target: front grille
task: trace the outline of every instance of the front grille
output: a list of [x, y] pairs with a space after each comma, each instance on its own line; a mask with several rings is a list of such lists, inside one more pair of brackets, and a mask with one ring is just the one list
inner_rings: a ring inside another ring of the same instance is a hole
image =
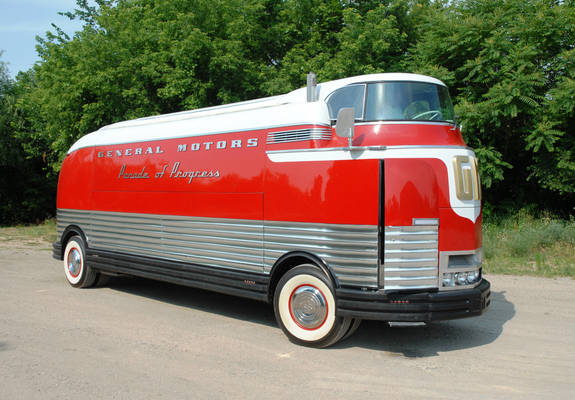
[[384, 284], [385, 290], [413, 289], [422, 289], [437, 288], [438, 282], [438, 226], [402, 226], [400, 227], [385, 227]]

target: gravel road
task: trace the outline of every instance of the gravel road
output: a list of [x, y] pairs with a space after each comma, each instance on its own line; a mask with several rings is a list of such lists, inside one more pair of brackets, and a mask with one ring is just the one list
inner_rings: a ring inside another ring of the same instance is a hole
[[113, 278], [106, 288], [74, 289], [66, 281], [61, 263], [51, 258], [51, 251], [2, 246], [0, 252], [0, 398], [5, 399], [243, 399], [284, 399], [307, 398], [323, 399], [372, 398], [399, 399], [575, 399], [575, 280], [503, 276], [486, 276], [492, 283], [492, 306], [484, 316], [463, 320], [434, 323], [422, 328], [391, 328], [382, 322], [365, 321], [352, 337], [327, 349], [317, 350], [292, 345], [277, 326], [271, 306], [250, 300], [136, 278]]

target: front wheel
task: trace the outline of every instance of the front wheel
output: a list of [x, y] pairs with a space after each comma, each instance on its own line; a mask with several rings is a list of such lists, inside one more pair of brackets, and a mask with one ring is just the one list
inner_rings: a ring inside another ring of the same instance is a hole
[[74, 236], [67, 243], [64, 255], [64, 269], [67, 280], [73, 287], [80, 288], [84, 288], [92, 286], [96, 278], [96, 272], [86, 265], [86, 258], [85, 245], [80, 236]]
[[286, 273], [279, 282], [274, 295], [274, 309], [277, 320], [282, 330], [291, 341], [297, 344], [317, 348], [327, 347], [341, 339], [347, 332], [351, 323], [351, 318], [339, 317], [335, 315], [336, 309], [336, 301], [332, 282], [317, 266], [306, 264], [294, 268]]

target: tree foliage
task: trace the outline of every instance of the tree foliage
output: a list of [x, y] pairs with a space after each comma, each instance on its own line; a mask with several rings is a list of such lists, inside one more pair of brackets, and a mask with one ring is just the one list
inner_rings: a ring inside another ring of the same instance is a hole
[[[80, 137], [105, 125], [122, 120], [232, 102], [287, 92], [301, 86], [310, 70], [316, 71], [321, 81], [364, 73], [397, 70], [409, 47], [415, 40], [415, 17], [408, 17], [409, 6], [406, 0], [391, 3], [376, 1], [341, 2], [333, 0], [96, 0], [97, 7], [90, 6], [87, 0], [76, 0], [80, 9], [66, 14], [71, 18], [81, 18], [85, 23], [84, 29], [71, 39], [59, 29], [39, 41], [38, 49], [43, 61], [36, 69], [38, 91], [31, 95], [31, 104], [38, 108], [38, 122], [44, 126], [43, 134], [47, 136], [57, 158], [52, 161], [55, 168], [71, 144]], [[364, 59], [358, 63], [358, 54]]]
[[25, 163], [42, 162], [34, 167], [53, 179], [68, 148], [81, 136], [117, 121], [285, 93], [304, 85], [307, 72], [314, 71], [322, 81], [375, 72], [416, 72], [434, 76], [447, 83], [464, 126], [464, 138], [479, 156], [486, 201], [493, 206], [521, 207], [533, 204], [557, 210], [571, 210], [575, 192], [575, 154], [574, 123], [575, 95], [574, 0], [139, 0], [77, 0], [77, 9], [63, 14], [84, 22], [83, 30], [70, 37], [57, 27], [38, 40], [37, 50], [43, 60], [32, 70], [2, 88], [2, 107], [10, 107], [2, 118], [0, 160]]
[[413, 70], [439, 77], [449, 83], [456, 105], [456, 111], [462, 118], [466, 143], [475, 148], [480, 160], [483, 183], [488, 189], [489, 202], [496, 203], [507, 197], [516, 207], [526, 203], [542, 202], [549, 198], [549, 189], [571, 196], [575, 191], [575, 177], [572, 173], [575, 165], [573, 136], [575, 132], [572, 124], [575, 89], [572, 78], [574, 74], [575, 12], [572, 1], [542, 0], [460, 0], [452, 2], [434, 5], [421, 38], [411, 55], [410, 66]]
[[18, 105], [19, 101], [30, 87], [23, 82], [30, 82], [33, 73], [19, 74], [20, 82], [15, 82], [9, 78], [7, 65], [0, 60], [0, 226], [24, 222], [34, 222], [53, 215], [55, 210], [56, 180], [54, 175], [48, 175], [48, 167], [45, 153], [34, 156], [28, 155], [25, 150], [25, 144], [15, 132], [15, 127], [25, 119]]

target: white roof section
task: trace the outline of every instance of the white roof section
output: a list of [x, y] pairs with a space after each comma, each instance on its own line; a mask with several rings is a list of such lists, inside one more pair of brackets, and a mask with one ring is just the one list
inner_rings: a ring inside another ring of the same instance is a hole
[[[417, 74], [403, 73], [382, 73], [376, 74], [363, 75], [347, 78], [317, 84], [318, 90], [318, 101], [325, 101], [328, 96], [336, 90], [343, 87], [354, 84], [380, 82], [415, 82], [428, 83], [442, 86], [446, 86], [443, 82], [435, 78]], [[282, 100], [286, 102], [305, 102], [307, 98], [307, 89], [304, 87], [282, 96]]]
[[274, 127], [310, 124], [326, 125], [330, 123], [325, 99], [334, 91], [342, 87], [354, 84], [374, 82], [420, 82], [445, 86], [440, 80], [422, 75], [399, 73], [385, 73], [357, 76], [318, 84], [318, 102], [307, 103], [307, 92], [305, 87], [284, 95], [212, 107], [126, 121], [106, 126], [81, 138], [70, 148], [69, 153], [81, 148], [99, 145], [109, 145], [170, 139], [273, 128]]

